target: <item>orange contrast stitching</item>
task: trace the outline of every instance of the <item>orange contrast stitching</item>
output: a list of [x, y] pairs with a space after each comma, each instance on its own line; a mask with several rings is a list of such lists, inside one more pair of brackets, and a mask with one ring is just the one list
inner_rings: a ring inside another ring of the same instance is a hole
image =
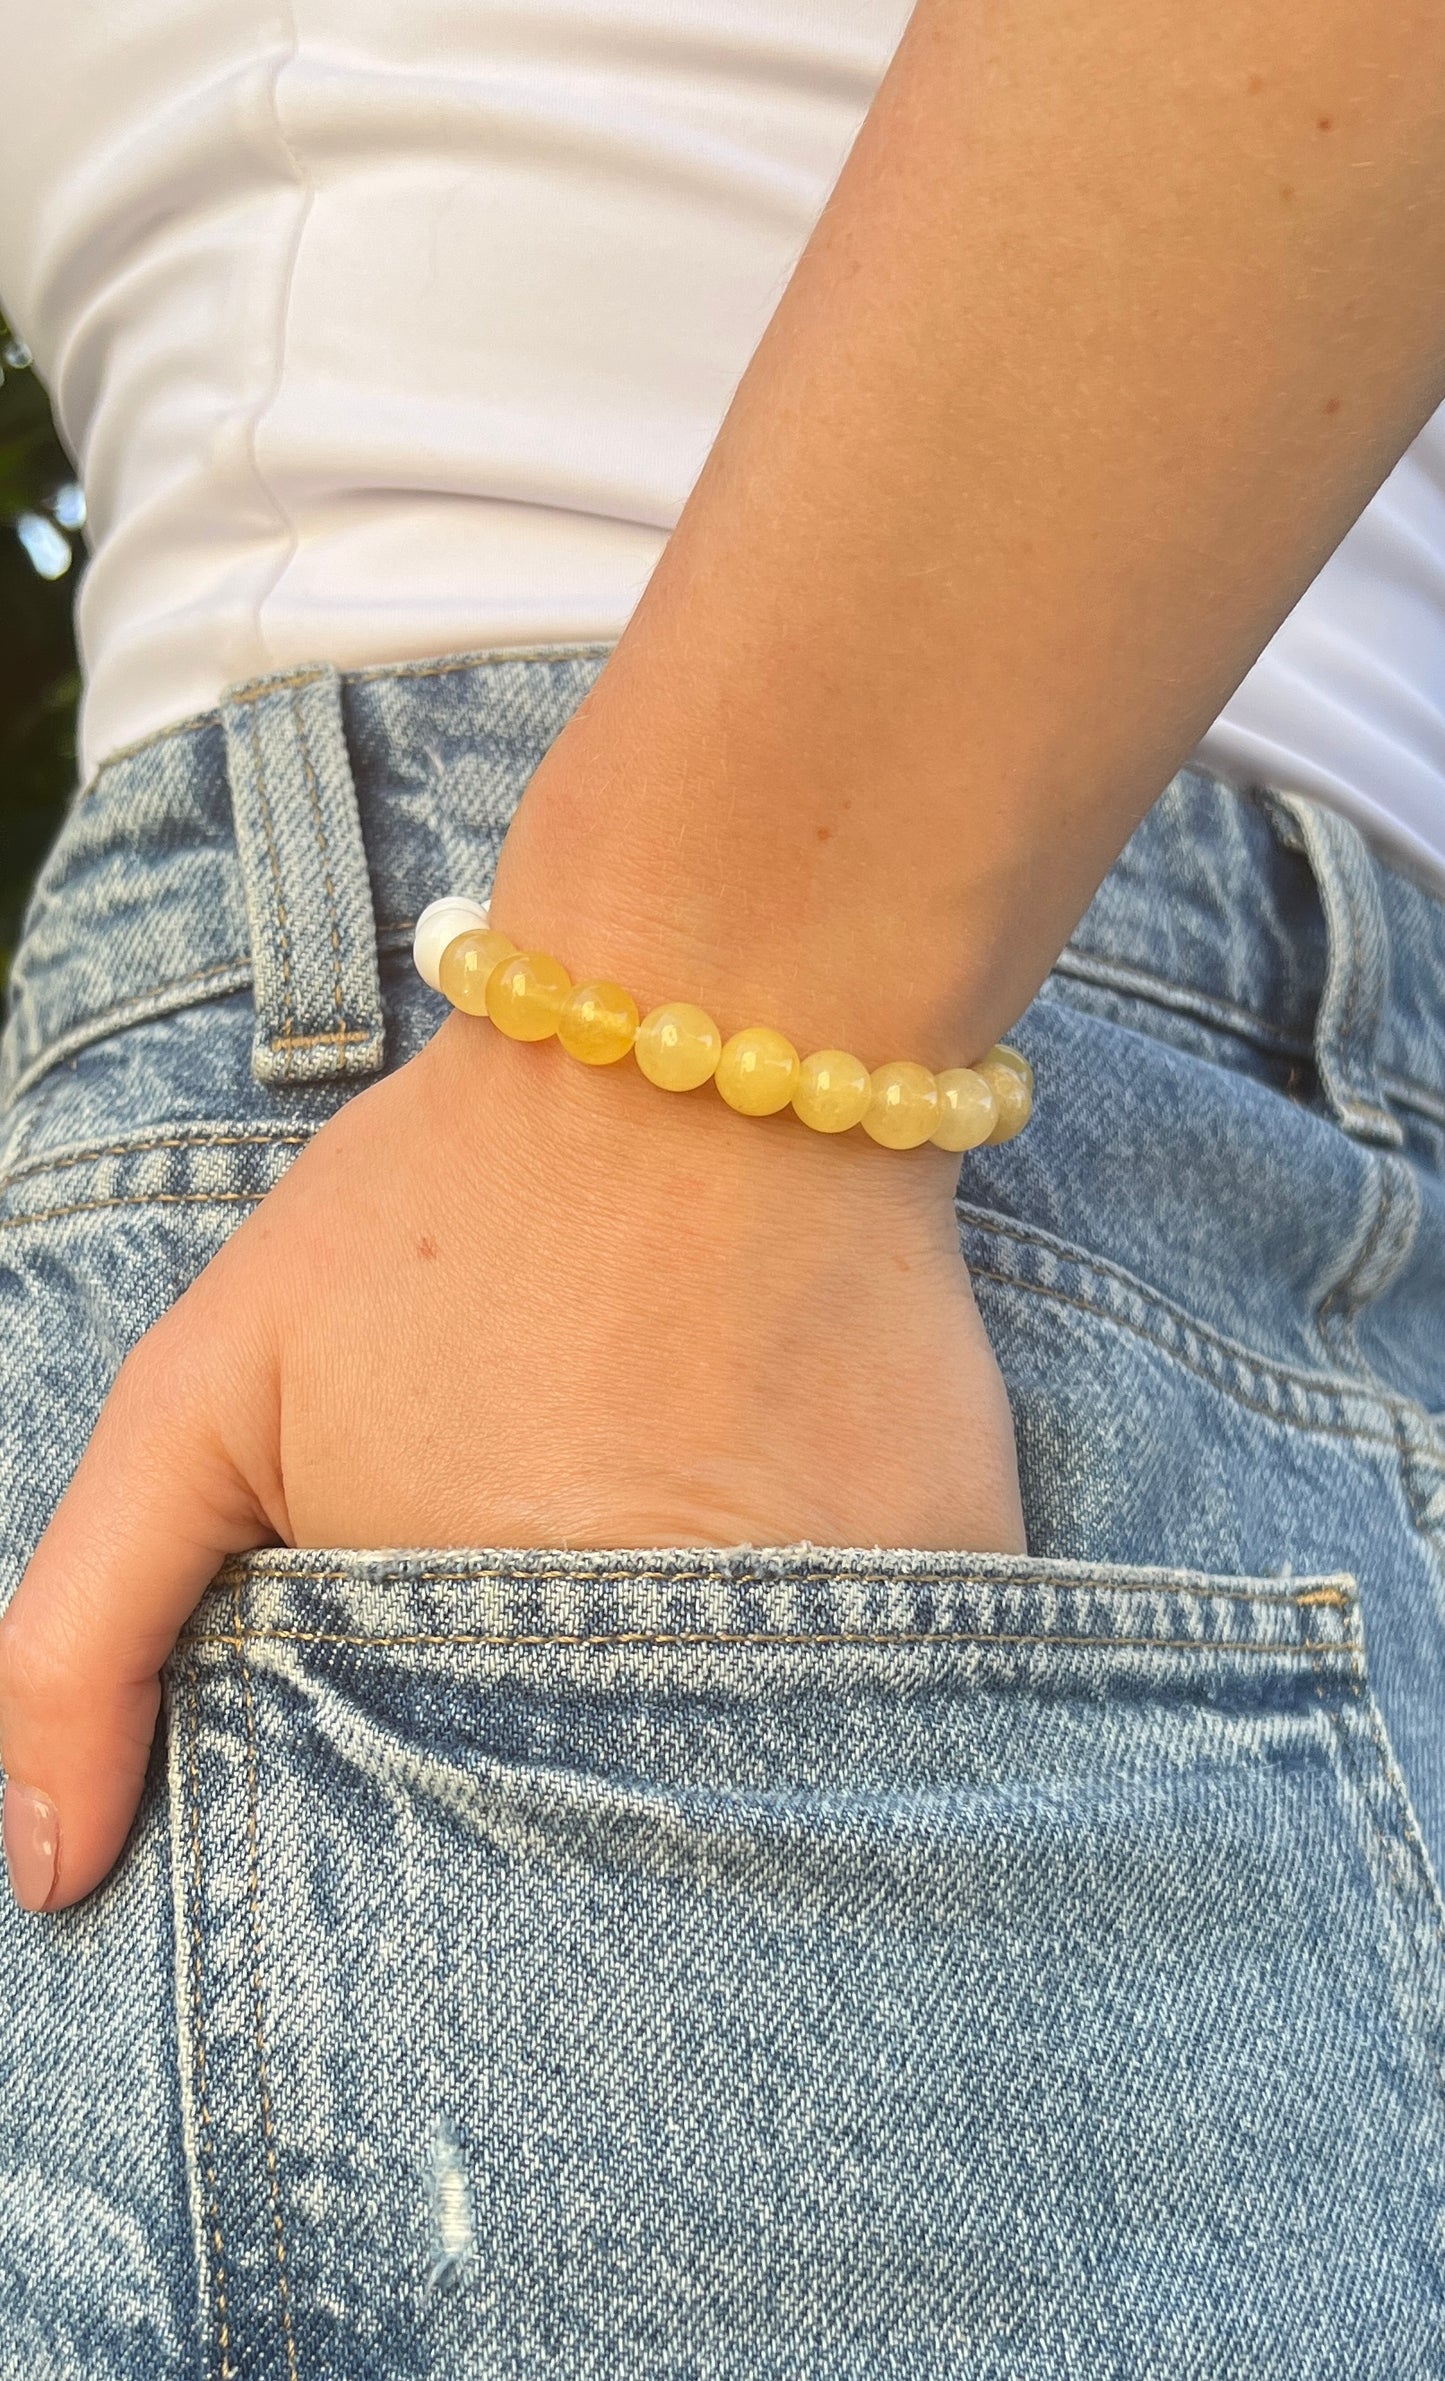
[[372, 1041], [377, 1037], [372, 1029], [351, 1029], [344, 1027], [338, 1029], [306, 1035], [297, 1035], [289, 1032], [270, 1037], [268, 1046], [274, 1049], [298, 1049], [325, 1045], [333, 1046]]
[[253, 709], [251, 721], [251, 738], [256, 779], [256, 787], [272, 883], [283, 979], [283, 1023], [288, 1033], [293, 1029], [295, 1021], [290, 952], [289, 919], [285, 901], [266, 778], [264, 756], [256, 713]]
[[322, 870], [322, 876], [330, 920], [330, 938], [333, 961], [333, 1000], [337, 1023], [336, 1040], [356, 1038], [347, 1032], [343, 987], [342, 948], [336, 895], [331, 870], [329, 848], [317, 779], [303, 707], [293, 693], [292, 708]]
[[254, 2027], [258, 2066], [258, 2085], [270, 2194], [274, 2240], [288, 2370], [296, 2381], [297, 2365], [275, 2143], [275, 2131], [265, 2039], [261, 1957], [257, 1730], [251, 1676], [244, 1654], [238, 1594], [236, 1601], [236, 1629], [232, 1640], [240, 1666], [246, 1723], [247, 1761], [248, 1893], [252, 1947], [252, 1988]]
[[208, 2064], [203, 2023], [202, 1934], [200, 1915], [202, 1885], [198, 1746], [199, 1738], [199, 1697], [194, 1667], [187, 1678], [187, 1793], [192, 1876], [194, 1899], [190, 1930], [190, 1976], [199, 2106], [202, 2123], [202, 2161], [208, 2192], [209, 2231], [222, 2367], [222, 2381], [233, 2381], [237, 2369], [231, 2362], [223, 2248], [214, 2149], [214, 2129], [208, 2094]]
[[283, 1132], [262, 1128], [215, 1133], [199, 1126], [190, 1132], [120, 1143], [87, 1145], [25, 1160], [0, 1178], [0, 1194], [11, 1184], [45, 1172], [56, 1171], [105, 1158], [144, 1157], [153, 1151], [181, 1148], [205, 1149], [234, 1146], [305, 1146], [313, 1136], [306, 1132]]
[[258, 1205], [266, 1193], [258, 1191], [246, 1193], [153, 1193], [100, 1199], [56, 1206], [16, 1216], [0, 1217], [0, 1231], [101, 1210], [157, 1205], [198, 1205], [235, 1204]]
[[[1098, 1580], [1061, 1578], [1057, 1573], [989, 1576], [969, 1583], [985, 1585], [992, 1591], [1039, 1587], [1066, 1593], [1164, 1594], [1201, 1600], [1299, 1606], [1324, 1603], [1347, 1610], [1358, 1600], [1349, 1574], [1304, 1584], [1302, 1591], [1200, 1586], [1142, 1579]], [[521, 1579], [529, 1583], [584, 1579], [591, 1585], [614, 1586], [634, 1582], [767, 1584], [769, 1575], [761, 1571], [725, 1572], [711, 1566], [664, 1563], [637, 1569], [600, 1571], [574, 1565], [522, 1570], [502, 1565], [444, 1571], [427, 1568], [423, 1585], [434, 1586]], [[264, 1553], [245, 1558], [244, 1568], [233, 1560], [222, 1566], [221, 1582], [304, 1580], [310, 1584], [355, 1583], [363, 1576], [357, 1570], [267, 1563]], [[790, 1570], [789, 1580], [843, 1580], [850, 1586], [892, 1586], [900, 1583], [900, 1572]], [[946, 1584], [950, 1575], [945, 1571], [926, 1571], [921, 1577]]]
[[232, 1632], [187, 1632], [187, 1644], [290, 1643], [384, 1648], [463, 1646], [500, 1649], [671, 1647], [723, 1647], [900, 1646], [943, 1645], [1161, 1650], [1222, 1654], [1309, 1655], [1363, 1652], [1363, 1648], [1344, 1638], [1337, 1642], [1309, 1640], [1280, 1644], [1242, 1640], [1205, 1640], [1135, 1636], [1077, 1636], [952, 1632], [735, 1633], [711, 1632], [516, 1635], [505, 1636], [476, 1633], [371, 1635], [244, 1627], [239, 1621]]
[[262, 680], [227, 694], [227, 705], [238, 708], [254, 706], [281, 692], [302, 688], [318, 683], [325, 675], [325, 664]]

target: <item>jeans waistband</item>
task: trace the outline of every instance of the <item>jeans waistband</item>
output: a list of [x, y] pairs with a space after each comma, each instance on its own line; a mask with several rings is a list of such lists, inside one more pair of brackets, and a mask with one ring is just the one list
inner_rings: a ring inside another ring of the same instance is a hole
[[[379, 955], [405, 947], [420, 909], [444, 889], [486, 894], [505, 831], [528, 778], [601, 670], [610, 648], [590, 645], [455, 656], [341, 673], [323, 664], [230, 688], [219, 707], [110, 760], [77, 798], [38, 883], [15, 964], [0, 1069], [0, 1098], [12, 1098], [60, 1060], [119, 1028], [249, 987], [255, 1003], [254, 1072], [277, 1085], [374, 1074], [385, 1060]], [[1346, 820], [1297, 795], [1234, 789], [1195, 769], [1170, 783], [1110, 873], [1058, 964], [1057, 978], [1145, 999], [1314, 1066], [1323, 1099], [1345, 1130], [1364, 1142], [1398, 1146], [1404, 1109], [1445, 1124], [1445, 905], [1380, 861]]]

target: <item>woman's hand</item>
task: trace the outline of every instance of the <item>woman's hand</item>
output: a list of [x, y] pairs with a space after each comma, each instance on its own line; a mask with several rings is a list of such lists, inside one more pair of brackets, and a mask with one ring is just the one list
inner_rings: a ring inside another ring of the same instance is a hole
[[114, 1863], [136, 1810], [158, 1709], [158, 1673], [181, 1627], [224, 1556], [270, 1543], [349, 1547], [851, 1543], [1017, 1550], [1024, 1544], [1008, 1404], [959, 1257], [950, 1197], [954, 1159], [818, 1139], [785, 1117], [738, 1119], [708, 1090], [678, 1098], [655, 1091], [628, 1064], [593, 1075], [552, 1045], [515, 1046], [474, 1020], [452, 1017], [422, 1055], [341, 1111], [122, 1367], [88, 1448], [0, 1628], [0, 1746], [7, 1776], [6, 1836], [21, 1900], [57, 1909], [90, 1892]]

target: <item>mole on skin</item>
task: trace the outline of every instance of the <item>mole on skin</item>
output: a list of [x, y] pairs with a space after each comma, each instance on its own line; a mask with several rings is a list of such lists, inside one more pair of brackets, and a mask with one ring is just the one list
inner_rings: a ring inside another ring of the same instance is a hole
[[424, 1260], [435, 1260], [438, 1254], [438, 1250], [434, 1241], [428, 1236], [424, 1236], [418, 1244], [417, 1251], [418, 1257]]

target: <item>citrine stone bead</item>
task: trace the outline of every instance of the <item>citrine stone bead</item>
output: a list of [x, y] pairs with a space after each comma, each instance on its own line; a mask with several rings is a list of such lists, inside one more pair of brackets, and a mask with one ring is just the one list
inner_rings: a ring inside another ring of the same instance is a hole
[[633, 1048], [637, 1066], [658, 1087], [679, 1092], [696, 1089], [714, 1074], [721, 1054], [722, 1037], [712, 1018], [701, 1008], [686, 1002], [669, 1002], [654, 1009], [641, 1021]]
[[792, 1105], [800, 1120], [812, 1130], [827, 1134], [846, 1132], [861, 1122], [872, 1100], [872, 1078], [864, 1063], [851, 1053], [832, 1049], [814, 1052], [802, 1061]]
[[563, 1006], [572, 988], [568, 972], [556, 958], [541, 952], [516, 952], [493, 969], [486, 986], [486, 1009], [493, 1023], [508, 1037], [525, 1042], [538, 1042], [556, 1033]]
[[427, 904], [417, 919], [413, 936], [412, 956], [417, 972], [433, 991], [441, 991], [439, 971], [442, 955], [451, 942], [468, 930], [487, 927], [490, 923], [488, 906], [461, 896], [445, 895]]
[[743, 1115], [764, 1116], [777, 1113], [791, 1102], [799, 1078], [800, 1064], [796, 1049], [781, 1032], [765, 1025], [739, 1030], [724, 1043], [715, 1072], [716, 1089], [727, 1104]]
[[1010, 1045], [996, 1044], [986, 1054], [981, 1064], [1001, 1064], [1007, 1066], [1017, 1073], [1025, 1083], [1032, 1096], [1035, 1086], [1034, 1072], [1030, 1063], [1022, 1053]]
[[639, 1024], [639, 1010], [631, 995], [617, 983], [604, 980], [576, 986], [562, 1005], [557, 1025], [558, 1039], [571, 1056], [589, 1065], [600, 1066], [616, 1063], [633, 1047]]
[[930, 1137], [935, 1145], [956, 1155], [986, 1142], [1000, 1116], [997, 1096], [991, 1084], [976, 1070], [956, 1067], [939, 1073], [936, 1078], [939, 1107], [939, 1123]]
[[931, 1138], [939, 1123], [939, 1105], [936, 1081], [931, 1071], [911, 1061], [893, 1061], [872, 1071], [870, 1104], [862, 1120], [864, 1131], [883, 1146], [899, 1150], [917, 1147]]
[[1012, 1140], [1028, 1123], [1032, 1109], [1032, 1093], [1030, 1085], [1013, 1065], [991, 1055], [980, 1063], [978, 1071], [994, 1092], [998, 1105], [997, 1121], [987, 1137], [988, 1145], [998, 1145]]
[[502, 962], [515, 954], [516, 947], [506, 935], [485, 926], [466, 930], [448, 943], [438, 964], [439, 988], [453, 1006], [471, 1015], [487, 1015], [486, 987], [491, 973]]

